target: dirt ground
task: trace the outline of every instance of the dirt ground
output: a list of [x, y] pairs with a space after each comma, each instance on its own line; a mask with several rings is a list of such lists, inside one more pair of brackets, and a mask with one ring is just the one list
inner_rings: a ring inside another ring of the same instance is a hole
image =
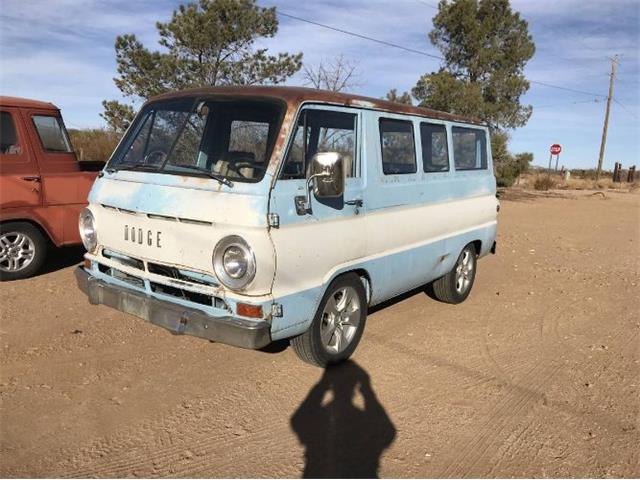
[[638, 477], [640, 444], [640, 299], [639, 288], [640, 194], [606, 193], [606, 198], [583, 191], [543, 195], [512, 193], [502, 199], [497, 255], [481, 259], [473, 293], [462, 306], [440, 304], [418, 291], [371, 312], [361, 344], [349, 365], [325, 371], [300, 363], [291, 349], [279, 344], [267, 351], [247, 351], [171, 333], [105, 307], [90, 306], [74, 284], [72, 264], [81, 261], [79, 251], [65, 252], [51, 271], [30, 280], [0, 284], [1, 328], [0, 388], [1, 402], [0, 476], [131, 477], [274, 477], [376, 475], [390, 477]]

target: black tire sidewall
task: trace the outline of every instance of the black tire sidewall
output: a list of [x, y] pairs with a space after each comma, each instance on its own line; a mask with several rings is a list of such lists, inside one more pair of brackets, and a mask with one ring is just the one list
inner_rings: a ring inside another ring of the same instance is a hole
[[[367, 317], [367, 308], [366, 293], [362, 281], [358, 275], [354, 274], [346, 274], [335, 279], [326, 290], [318, 308], [311, 326], [312, 346], [315, 355], [323, 365], [330, 365], [339, 363], [345, 360], [351, 356], [357, 347], [363, 335]], [[358, 328], [353, 339], [345, 350], [337, 354], [332, 354], [326, 350], [322, 342], [320, 334], [323, 310], [329, 297], [337, 290], [347, 286], [353, 287], [359, 298], [361, 307], [360, 310], [361, 316]]]
[[30, 238], [34, 245], [35, 254], [31, 263], [25, 268], [16, 272], [10, 272], [0, 271], [0, 280], [5, 281], [24, 279], [32, 276], [40, 270], [45, 260], [48, 247], [47, 241], [38, 228], [31, 224], [26, 222], [7, 222], [0, 225], [0, 235], [13, 231], [21, 233]]

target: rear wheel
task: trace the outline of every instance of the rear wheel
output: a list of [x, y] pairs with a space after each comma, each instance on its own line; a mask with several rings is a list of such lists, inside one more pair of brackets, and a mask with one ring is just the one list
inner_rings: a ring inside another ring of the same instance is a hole
[[360, 340], [365, 326], [367, 312], [366, 295], [364, 287], [358, 275], [350, 273], [337, 278], [329, 286], [320, 304], [309, 330], [291, 340], [291, 344], [298, 357], [308, 363], [321, 367], [342, 362], [351, 356]]
[[468, 244], [461, 252], [452, 270], [432, 283], [433, 294], [439, 300], [446, 303], [457, 304], [463, 302], [469, 295], [475, 279], [477, 260], [477, 254], [474, 244]]
[[46, 256], [47, 246], [47, 241], [38, 228], [29, 223], [23, 222], [8, 222], [0, 225], [0, 280], [16, 280], [30, 277], [42, 267]]

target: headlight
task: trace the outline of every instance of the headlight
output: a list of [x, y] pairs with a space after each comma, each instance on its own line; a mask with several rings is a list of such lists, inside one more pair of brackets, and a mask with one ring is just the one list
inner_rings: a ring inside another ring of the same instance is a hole
[[79, 217], [79, 230], [81, 239], [85, 248], [89, 252], [93, 252], [97, 246], [97, 228], [94, 216], [88, 208], [84, 208]]
[[245, 240], [239, 236], [233, 235], [226, 237], [219, 241], [214, 250], [213, 255], [213, 265], [214, 271], [218, 279], [226, 286], [231, 289], [240, 290], [247, 286], [254, 278], [256, 270], [256, 265], [254, 253]]

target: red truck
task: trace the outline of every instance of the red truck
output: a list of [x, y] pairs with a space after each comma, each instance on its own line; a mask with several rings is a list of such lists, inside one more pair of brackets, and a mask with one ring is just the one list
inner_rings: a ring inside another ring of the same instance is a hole
[[[0, 280], [13, 280], [29, 277], [38, 271], [45, 261], [52, 244], [57, 247], [79, 244], [78, 217], [81, 210], [86, 206], [88, 193], [96, 176], [97, 171], [84, 171], [77, 159], [71, 144], [59, 110], [55, 105], [40, 101], [4, 96], [0, 96]], [[96, 163], [88, 165], [89, 169], [96, 170]]]

